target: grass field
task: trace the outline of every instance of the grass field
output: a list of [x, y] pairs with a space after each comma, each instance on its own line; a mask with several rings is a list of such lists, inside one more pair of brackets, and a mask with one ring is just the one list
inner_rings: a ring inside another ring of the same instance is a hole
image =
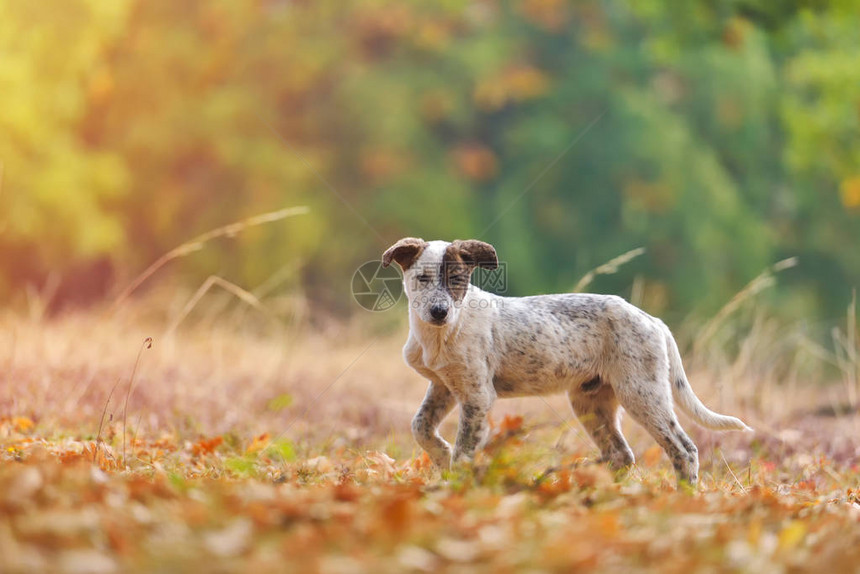
[[[701, 452], [700, 486], [693, 492], [678, 488], [666, 457], [637, 425], [625, 420], [625, 430], [639, 462], [627, 476], [615, 476], [594, 461], [597, 455], [561, 396], [500, 401], [493, 412], [493, 439], [472, 470], [440, 475], [413, 444], [408, 425], [426, 386], [399, 358], [406, 331], [391, 319], [375, 317], [360, 324], [308, 324], [298, 312], [286, 327], [226, 305], [197, 310], [173, 333], [165, 330], [182, 305], [167, 304], [167, 313], [143, 306], [44, 319], [38, 310], [0, 316], [0, 572], [441, 572], [452, 571], [523, 572], [619, 571], [628, 572], [848, 572], [860, 565], [860, 420], [856, 411], [858, 353], [850, 329], [833, 331], [833, 346], [818, 345], [763, 318], [753, 316], [744, 332], [717, 324], [709, 341], [696, 341], [686, 359], [693, 388], [714, 409], [739, 416], [756, 428], [755, 434], [710, 433], [681, 418]], [[453, 438], [457, 416], [450, 416], [442, 432]]]

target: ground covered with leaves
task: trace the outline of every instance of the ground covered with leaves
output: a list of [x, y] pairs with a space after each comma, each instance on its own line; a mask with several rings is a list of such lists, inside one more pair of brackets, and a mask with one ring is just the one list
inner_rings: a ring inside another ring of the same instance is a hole
[[63, 571], [67, 572], [176, 571], [206, 569], [210, 571], [384, 572], [457, 570], [466, 567], [480, 571], [543, 571], [600, 570], [678, 572], [700, 570], [764, 572], [809, 570], [853, 571], [860, 562], [860, 468], [802, 455], [776, 462], [759, 457], [748, 468], [703, 474], [702, 484], [695, 492], [677, 488], [657, 449], [646, 449], [642, 463], [627, 477], [614, 477], [606, 468], [579, 457], [563, 457], [537, 473], [533, 444], [544, 433], [525, 430], [519, 418], [504, 418], [492, 445], [473, 469], [438, 476], [423, 456], [396, 460], [383, 452], [344, 452], [332, 457], [297, 458], [289, 443], [258, 435], [246, 443], [231, 443], [220, 436], [185, 444], [167, 436], [155, 441], [134, 441], [135, 469], [120, 469], [121, 457], [111, 445], [68, 438], [45, 439], [33, 435], [29, 418], [3, 420], [3, 463], [0, 467], [0, 563], [4, 572]]
[[[767, 418], [737, 399], [736, 409], [758, 430], [754, 435], [709, 433], [683, 421], [701, 450], [701, 481], [696, 489], [679, 488], [665, 456], [644, 433], [624, 423], [639, 462], [627, 475], [617, 476], [595, 461], [597, 453], [558, 401], [511, 402], [493, 414], [493, 439], [473, 467], [440, 474], [412, 444], [408, 422], [424, 387], [399, 361], [399, 337], [381, 340], [374, 349], [343, 334], [325, 340], [293, 342], [286, 356], [258, 341], [242, 345], [242, 335], [207, 332], [200, 344], [154, 345], [135, 365], [136, 344], [123, 351], [124, 333], [89, 328], [102, 355], [81, 349], [72, 335], [83, 325], [74, 323], [48, 328], [14, 324], [15, 344], [1, 373], [4, 394], [0, 419], [0, 571], [5, 572], [444, 572], [448, 571], [525, 572], [615, 571], [632, 572], [855, 572], [860, 561], [860, 471], [857, 415], [794, 410], [781, 403], [784, 416]], [[344, 347], [326, 363], [307, 358], [335, 339]], [[456, 421], [448, 421], [442, 432], [450, 437]]]

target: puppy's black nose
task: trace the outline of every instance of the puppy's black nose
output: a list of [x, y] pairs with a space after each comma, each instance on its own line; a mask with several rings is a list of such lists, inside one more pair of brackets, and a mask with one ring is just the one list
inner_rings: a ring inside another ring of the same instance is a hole
[[448, 310], [447, 306], [439, 304], [434, 304], [430, 309], [430, 314], [433, 319], [440, 321], [446, 317], [448, 313]]

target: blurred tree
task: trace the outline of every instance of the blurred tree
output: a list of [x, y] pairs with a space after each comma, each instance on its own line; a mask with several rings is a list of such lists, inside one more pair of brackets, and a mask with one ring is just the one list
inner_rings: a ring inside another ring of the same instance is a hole
[[627, 293], [635, 274], [641, 277], [648, 309], [671, 317], [714, 310], [772, 261], [798, 253], [792, 294], [773, 300], [787, 313], [832, 313], [846, 303], [852, 285], [859, 283], [860, 199], [860, 41], [854, 31], [859, 12], [852, 1], [785, 0], [766, 6], [747, 1], [642, 2], [535, 0], [449, 2], [224, 0], [202, 3], [131, 0], [109, 5], [75, 0], [56, 10], [17, 3], [0, 20], [0, 81], [10, 86], [0, 116], [0, 160], [3, 164], [0, 276], [9, 290], [106, 253], [130, 273], [198, 232], [259, 212], [300, 204], [311, 205], [313, 215], [245, 233], [184, 260], [182, 269], [193, 282], [215, 272], [252, 289], [288, 265], [300, 265], [302, 285], [332, 309], [349, 310], [349, 278], [356, 267], [402, 235], [447, 238], [479, 237], [494, 242], [509, 265], [512, 293], [568, 290], [587, 270], [627, 250], [644, 245], [649, 252], [620, 275], [603, 277], [592, 288]]
[[74, 257], [96, 259], [123, 246], [124, 237], [119, 219], [110, 207], [126, 192], [130, 174], [116, 151], [94, 146], [79, 134], [78, 127], [90, 109], [91, 100], [110, 88], [111, 81], [104, 65], [104, 51], [122, 31], [127, 2], [100, 3], [94, 0], [72, 0], [58, 4], [19, 2], [4, 3], [0, 20], [0, 84], [3, 93], [0, 111], [0, 244], [4, 253], [0, 262], [0, 285], [24, 285], [30, 282], [42, 287], [49, 271], [68, 272]]

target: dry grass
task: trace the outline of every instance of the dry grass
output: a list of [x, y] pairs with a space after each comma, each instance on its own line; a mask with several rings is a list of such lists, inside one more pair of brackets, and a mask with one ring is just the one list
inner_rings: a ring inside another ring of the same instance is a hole
[[[598, 454], [573, 419], [563, 396], [499, 401], [493, 413], [497, 437], [472, 474], [441, 477], [429, 470], [410, 437], [409, 422], [425, 391], [425, 382], [404, 365], [399, 353], [406, 335], [401, 308], [348, 323], [313, 325], [277, 317], [301, 317], [302, 301], [270, 299], [263, 302], [274, 316], [263, 317], [230, 293], [202, 295], [187, 314], [188, 293], [179, 293], [109, 313], [74, 313], [48, 321], [7, 311], [0, 319], [0, 456], [25, 463], [0, 470], [0, 486], [12, 494], [0, 498], [0, 569], [7, 571], [184, 571], [219, 559], [219, 571], [444, 571], [448, 569], [565, 571], [575, 567], [653, 571], [730, 568], [739, 558], [765, 569], [804, 564], [810, 553], [858, 543], [847, 528], [860, 508], [848, 486], [856, 486], [860, 428], [856, 411], [846, 412], [858, 354], [851, 319], [839, 327], [832, 349], [761, 314], [751, 296], [726, 315], [686, 361], [694, 389], [712, 408], [742, 417], [758, 430], [755, 435], [711, 433], [683, 421], [701, 450], [701, 493], [692, 497], [676, 490], [670, 466], [652, 440], [628, 419], [624, 429], [640, 462], [630, 475], [616, 482], [601, 466], [583, 464]], [[85, 534], [57, 530], [57, 507], [101, 518]], [[671, 543], [685, 550], [670, 556], [661, 550], [662, 532], [671, 532]], [[733, 314], [752, 314], [744, 329], [733, 323]], [[454, 437], [456, 416], [443, 425], [443, 435]], [[146, 337], [153, 337], [153, 347], [135, 361]], [[700, 538], [690, 539], [690, 526], [698, 520]], [[85, 472], [92, 462], [107, 475]], [[726, 349], [724, 329], [734, 342]]]
[[[133, 431], [149, 437], [171, 432], [183, 437], [237, 432], [250, 435], [266, 432], [284, 435], [310, 449], [325, 443], [380, 448], [389, 441], [410, 452], [409, 421], [426, 388], [423, 380], [402, 363], [399, 351], [406, 336], [403, 323], [373, 314], [351, 324], [332, 324], [325, 328], [284, 324], [242, 312], [242, 303], [214, 300], [208, 306], [215, 314], [200, 309], [195, 323], [174, 331], [184, 294], [155, 307], [169, 311], [153, 314], [151, 302], [118, 314], [80, 313], [45, 322], [10, 313], [3, 316], [0, 332], [0, 359], [7, 388], [15, 389], [0, 401], [0, 416], [29, 416], [47, 433], [71, 429], [86, 436], [97, 433], [104, 408], [117, 424], [142, 341], [152, 336], [154, 346], [141, 359], [128, 412]], [[714, 328], [707, 334], [712, 343], [698, 344], [686, 362], [695, 390], [712, 408], [745, 417], [759, 430], [776, 435], [792, 421], [820, 411], [843, 412], [855, 396], [856, 351], [846, 345], [852, 340], [840, 327], [833, 351], [811, 343], [804, 334], [788, 331], [775, 320], [757, 316], [747, 333], [732, 332], [739, 342], [733, 352], [722, 350]], [[501, 400], [493, 414], [497, 419], [516, 412], [540, 424], [554, 426], [576, 449], [590, 449], [590, 443], [571, 421], [570, 409], [563, 397]], [[733, 447], [749, 440], [730, 434], [712, 438], [710, 433], [694, 432], [705, 446], [717, 440]], [[827, 373], [828, 363], [836, 364], [840, 371]], [[120, 391], [110, 398], [111, 389], [120, 381]], [[634, 437], [641, 433], [628, 422]]]
[[299, 215], [307, 214], [310, 210], [304, 206], [299, 206], [265, 213], [254, 216], [210, 230], [174, 248], [161, 256], [134, 279], [117, 297], [113, 305], [114, 310], [120, 308], [137, 289], [169, 262], [189, 255], [203, 249], [208, 242], [216, 239], [225, 237], [232, 238], [249, 228], [266, 225]]

